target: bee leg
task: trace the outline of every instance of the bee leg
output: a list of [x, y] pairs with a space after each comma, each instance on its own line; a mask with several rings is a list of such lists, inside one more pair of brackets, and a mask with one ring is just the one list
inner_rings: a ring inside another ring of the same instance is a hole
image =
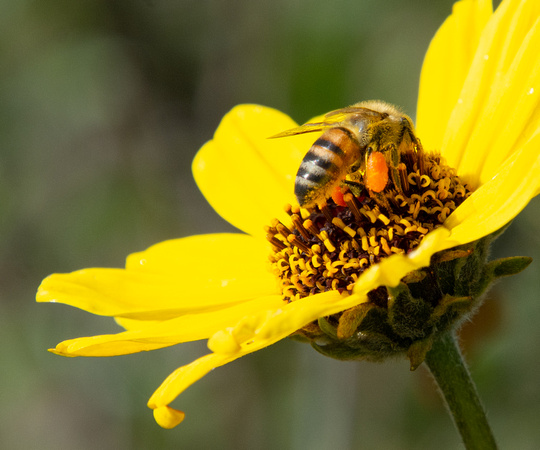
[[378, 193], [371, 190], [368, 190], [370, 196], [379, 206], [383, 208], [388, 212], [392, 211], [391, 207], [386, 196], [381, 193]]
[[363, 183], [357, 181], [347, 180], [342, 181], [342, 185], [346, 187], [355, 197], [360, 197], [365, 188], [363, 184]]
[[390, 170], [390, 175], [396, 189], [398, 193], [403, 194], [403, 189], [401, 184], [401, 180], [398, 168], [400, 161], [399, 152], [397, 147], [393, 143], [384, 152], [387, 162], [387, 164]]
[[403, 194], [403, 188], [402, 188], [400, 175], [398, 170], [397, 167], [391, 166], [390, 171], [392, 180], [396, 189], [398, 193]]
[[420, 175], [425, 175], [424, 158], [424, 152], [423, 147], [419, 139], [415, 135], [413, 131], [410, 128], [404, 135], [398, 151], [399, 155], [403, 152], [407, 152], [412, 155], [417, 170], [419, 171]]
[[418, 168], [421, 175], [425, 174], [424, 161], [424, 153], [422, 145], [419, 139], [415, 137], [414, 137], [413, 141], [416, 151], [416, 156], [418, 164]]

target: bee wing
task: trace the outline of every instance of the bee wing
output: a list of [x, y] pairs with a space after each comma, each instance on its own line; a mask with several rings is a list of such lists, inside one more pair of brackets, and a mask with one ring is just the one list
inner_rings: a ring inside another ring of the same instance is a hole
[[351, 106], [332, 111], [324, 115], [325, 122], [341, 122], [352, 115], [374, 115], [372, 114], [380, 115], [380, 112], [372, 109], [360, 106]]
[[321, 131], [326, 129], [335, 127], [335, 123], [325, 122], [321, 122], [317, 123], [307, 123], [301, 126], [286, 130], [275, 135], [269, 137], [269, 139], [285, 137], [314, 132]]
[[329, 118], [338, 115], [347, 115], [362, 112], [366, 110], [367, 108], [355, 106], [350, 106], [348, 107], [342, 108], [335, 110], [329, 112], [325, 114], [324, 118]]
[[348, 107], [332, 111], [324, 115], [324, 120], [321, 122], [309, 122], [301, 126], [290, 129], [269, 137], [270, 138], [278, 138], [320, 131], [346, 124], [348, 119], [349, 119], [354, 115], [361, 115], [366, 116], [375, 115], [380, 116], [380, 113], [369, 108], [358, 106], [350, 106]]

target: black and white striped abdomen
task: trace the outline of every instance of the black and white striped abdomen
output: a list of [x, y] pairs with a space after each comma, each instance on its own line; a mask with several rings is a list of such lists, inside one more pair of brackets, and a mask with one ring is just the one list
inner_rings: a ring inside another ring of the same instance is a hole
[[358, 159], [360, 154], [359, 144], [349, 131], [343, 128], [333, 128], [326, 131], [312, 146], [304, 158], [297, 173], [295, 183], [295, 194], [301, 207], [309, 207], [320, 201], [323, 201], [331, 195], [332, 191], [346, 175], [352, 163]]

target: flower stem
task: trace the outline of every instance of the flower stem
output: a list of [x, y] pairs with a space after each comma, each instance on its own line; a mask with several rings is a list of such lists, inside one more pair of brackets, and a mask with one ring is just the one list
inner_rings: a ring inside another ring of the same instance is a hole
[[484, 450], [497, 448], [493, 434], [487, 421], [486, 415], [471, 377], [453, 334], [449, 332], [444, 334], [434, 342], [431, 350], [427, 353], [425, 361], [439, 388], [453, 417], [454, 422], [461, 435], [465, 447], [470, 450]]

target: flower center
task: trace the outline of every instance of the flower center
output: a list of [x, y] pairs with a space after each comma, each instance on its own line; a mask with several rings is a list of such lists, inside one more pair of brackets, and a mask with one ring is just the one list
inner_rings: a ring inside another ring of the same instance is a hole
[[457, 175], [455, 170], [442, 162], [439, 155], [411, 151], [400, 154], [401, 161], [397, 168], [398, 182], [390, 180], [386, 188], [380, 194], [366, 189], [361, 181], [363, 174], [355, 173], [349, 174], [327, 203], [307, 210], [288, 205], [285, 209], [292, 220], [287, 225], [275, 219], [267, 229], [267, 237], [273, 248], [270, 260], [273, 271], [280, 281], [284, 300], [291, 301], [328, 290], [350, 291], [362, 272], [382, 259], [395, 253], [408, 253], [419, 245], [426, 234], [442, 224], [447, 218], [471, 193]]

